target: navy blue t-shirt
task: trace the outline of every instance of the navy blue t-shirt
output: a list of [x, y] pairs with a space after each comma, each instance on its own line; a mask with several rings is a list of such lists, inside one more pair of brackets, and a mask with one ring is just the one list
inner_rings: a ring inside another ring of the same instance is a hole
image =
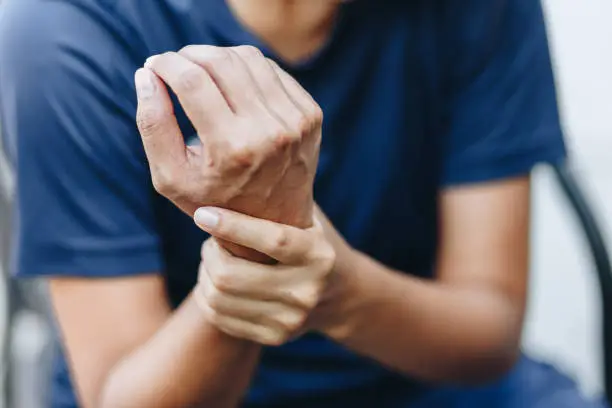
[[[0, 23], [0, 119], [7, 147], [16, 166], [18, 190], [15, 215], [14, 266], [17, 276], [79, 276], [101, 278], [156, 273], [164, 275], [172, 305], [178, 305], [195, 285], [201, 243], [206, 237], [189, 218], [152, 190], [148, 167], [135, 122], [136, 99], [132, 76], [148, 56], [192, 44], [232, 45], [252, 44], [280, 63], [318, 101], [325, 113], [322, 148], [315, 186], [315, 199], [352, 246], [397, 270], [430, 278], [437, 248], [437, 196], [447, 186], [491, 181], [526, 174], [536, 163], [560, 160], [564, 155], [550, 58], [540, 2], [536, 0], [391, 1], [359, 0], [343, 4], [332, 37], [317, 54], [298, 64], [284, 64], [262, 41], [241, 26], [223, 0], [7, 0], [3, 6]], [[296, 401], [310, 401], [314, 407], [405, 406], [423, 386], [347, 351], [320, 336], [309, 334], [288, 345], [266, 349], [248, 397], [248, 403], [298, 405]], [[64, 359], [59, 359], [54, 380], [54, 408], [76, 407]], [[182, 111], [176, 110], [186, 139], [195, 133]]]

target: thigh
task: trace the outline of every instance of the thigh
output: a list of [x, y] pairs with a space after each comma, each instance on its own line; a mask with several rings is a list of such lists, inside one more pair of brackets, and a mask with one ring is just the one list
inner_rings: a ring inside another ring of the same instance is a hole
[[483, 387], [445, 388], [433, 391], [426, 395], [410, 408], [440, 407], [453, 408], [593, 408], [609, 408], [609, 406], [601, 400], [588, 400], [582, 395], [575, 382], [551, 366], [523, 357], [512, 372], [498, 382]]

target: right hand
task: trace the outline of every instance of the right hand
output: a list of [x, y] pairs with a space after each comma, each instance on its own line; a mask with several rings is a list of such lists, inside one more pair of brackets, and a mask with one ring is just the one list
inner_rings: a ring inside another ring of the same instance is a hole
[[[302, 228], [311, 227], [313, 202], [313, 186], [321, 139], [322, 111], [309, 94], [289, 75], [253, 47], [246, 46], [227, 48], [208, 46], [189, 46], [176, 53], [170, 52], [152, 57], [136, 74], [138, 101], [137, 121], [149, 163], [155, 189], [189, 215], [202, 206], [219, 206], [261, 218]], [[172, 110], [171, 100], [162, 80], [173, 90], [197, 132], [201, 144], [187, 147]], [[253, 258], [253, 254], [224, 242], [232, 252]]]

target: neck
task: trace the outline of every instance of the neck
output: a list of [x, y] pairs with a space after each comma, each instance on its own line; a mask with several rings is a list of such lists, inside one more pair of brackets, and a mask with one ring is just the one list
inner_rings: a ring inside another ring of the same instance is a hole
[[328, 38], [331, 32], [340, 2], [335, 0], [226, 0], [237, 19], [249, 30], [259, 37], [276, 53], [283, 59], [289, 62], [295, 62], [306, 58], [321, 48]]

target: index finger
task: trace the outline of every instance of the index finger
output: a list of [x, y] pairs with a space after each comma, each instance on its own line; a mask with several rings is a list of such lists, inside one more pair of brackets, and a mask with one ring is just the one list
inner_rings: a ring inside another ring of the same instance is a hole
[[[206, 132], [231, 119], [233, 113], [220, 90], [206, 70], [184, 57], [175, 52], [168, 52], [150, 58], [145, 65], [158, 75], [175, 93], [187, 115], [202, 138]], [[211, 136], [215, 133], [211, 132]]]
[[209, 207], [202, 207], [195, 211], [194, 218], [197, 225], [214, 237], [243, 246], [264, 254], [284, 264], [296, 264], [303, 263], [309, 256], [314, 243], [311, 236], [306, 230], [253, 217], [229, 210]]
[[136, 119], [138, 128], [140, 133], [147, 158], [153, 175], [161, 168], [173, 168], [181, 165], [187, 160], [186, 149], [181, 131], [173, 112], [173, 107], [169, 95], [160, 79], [149, 70], [145, 68], [141, 68], [135, 72], [135, 83], [138, 100]]

